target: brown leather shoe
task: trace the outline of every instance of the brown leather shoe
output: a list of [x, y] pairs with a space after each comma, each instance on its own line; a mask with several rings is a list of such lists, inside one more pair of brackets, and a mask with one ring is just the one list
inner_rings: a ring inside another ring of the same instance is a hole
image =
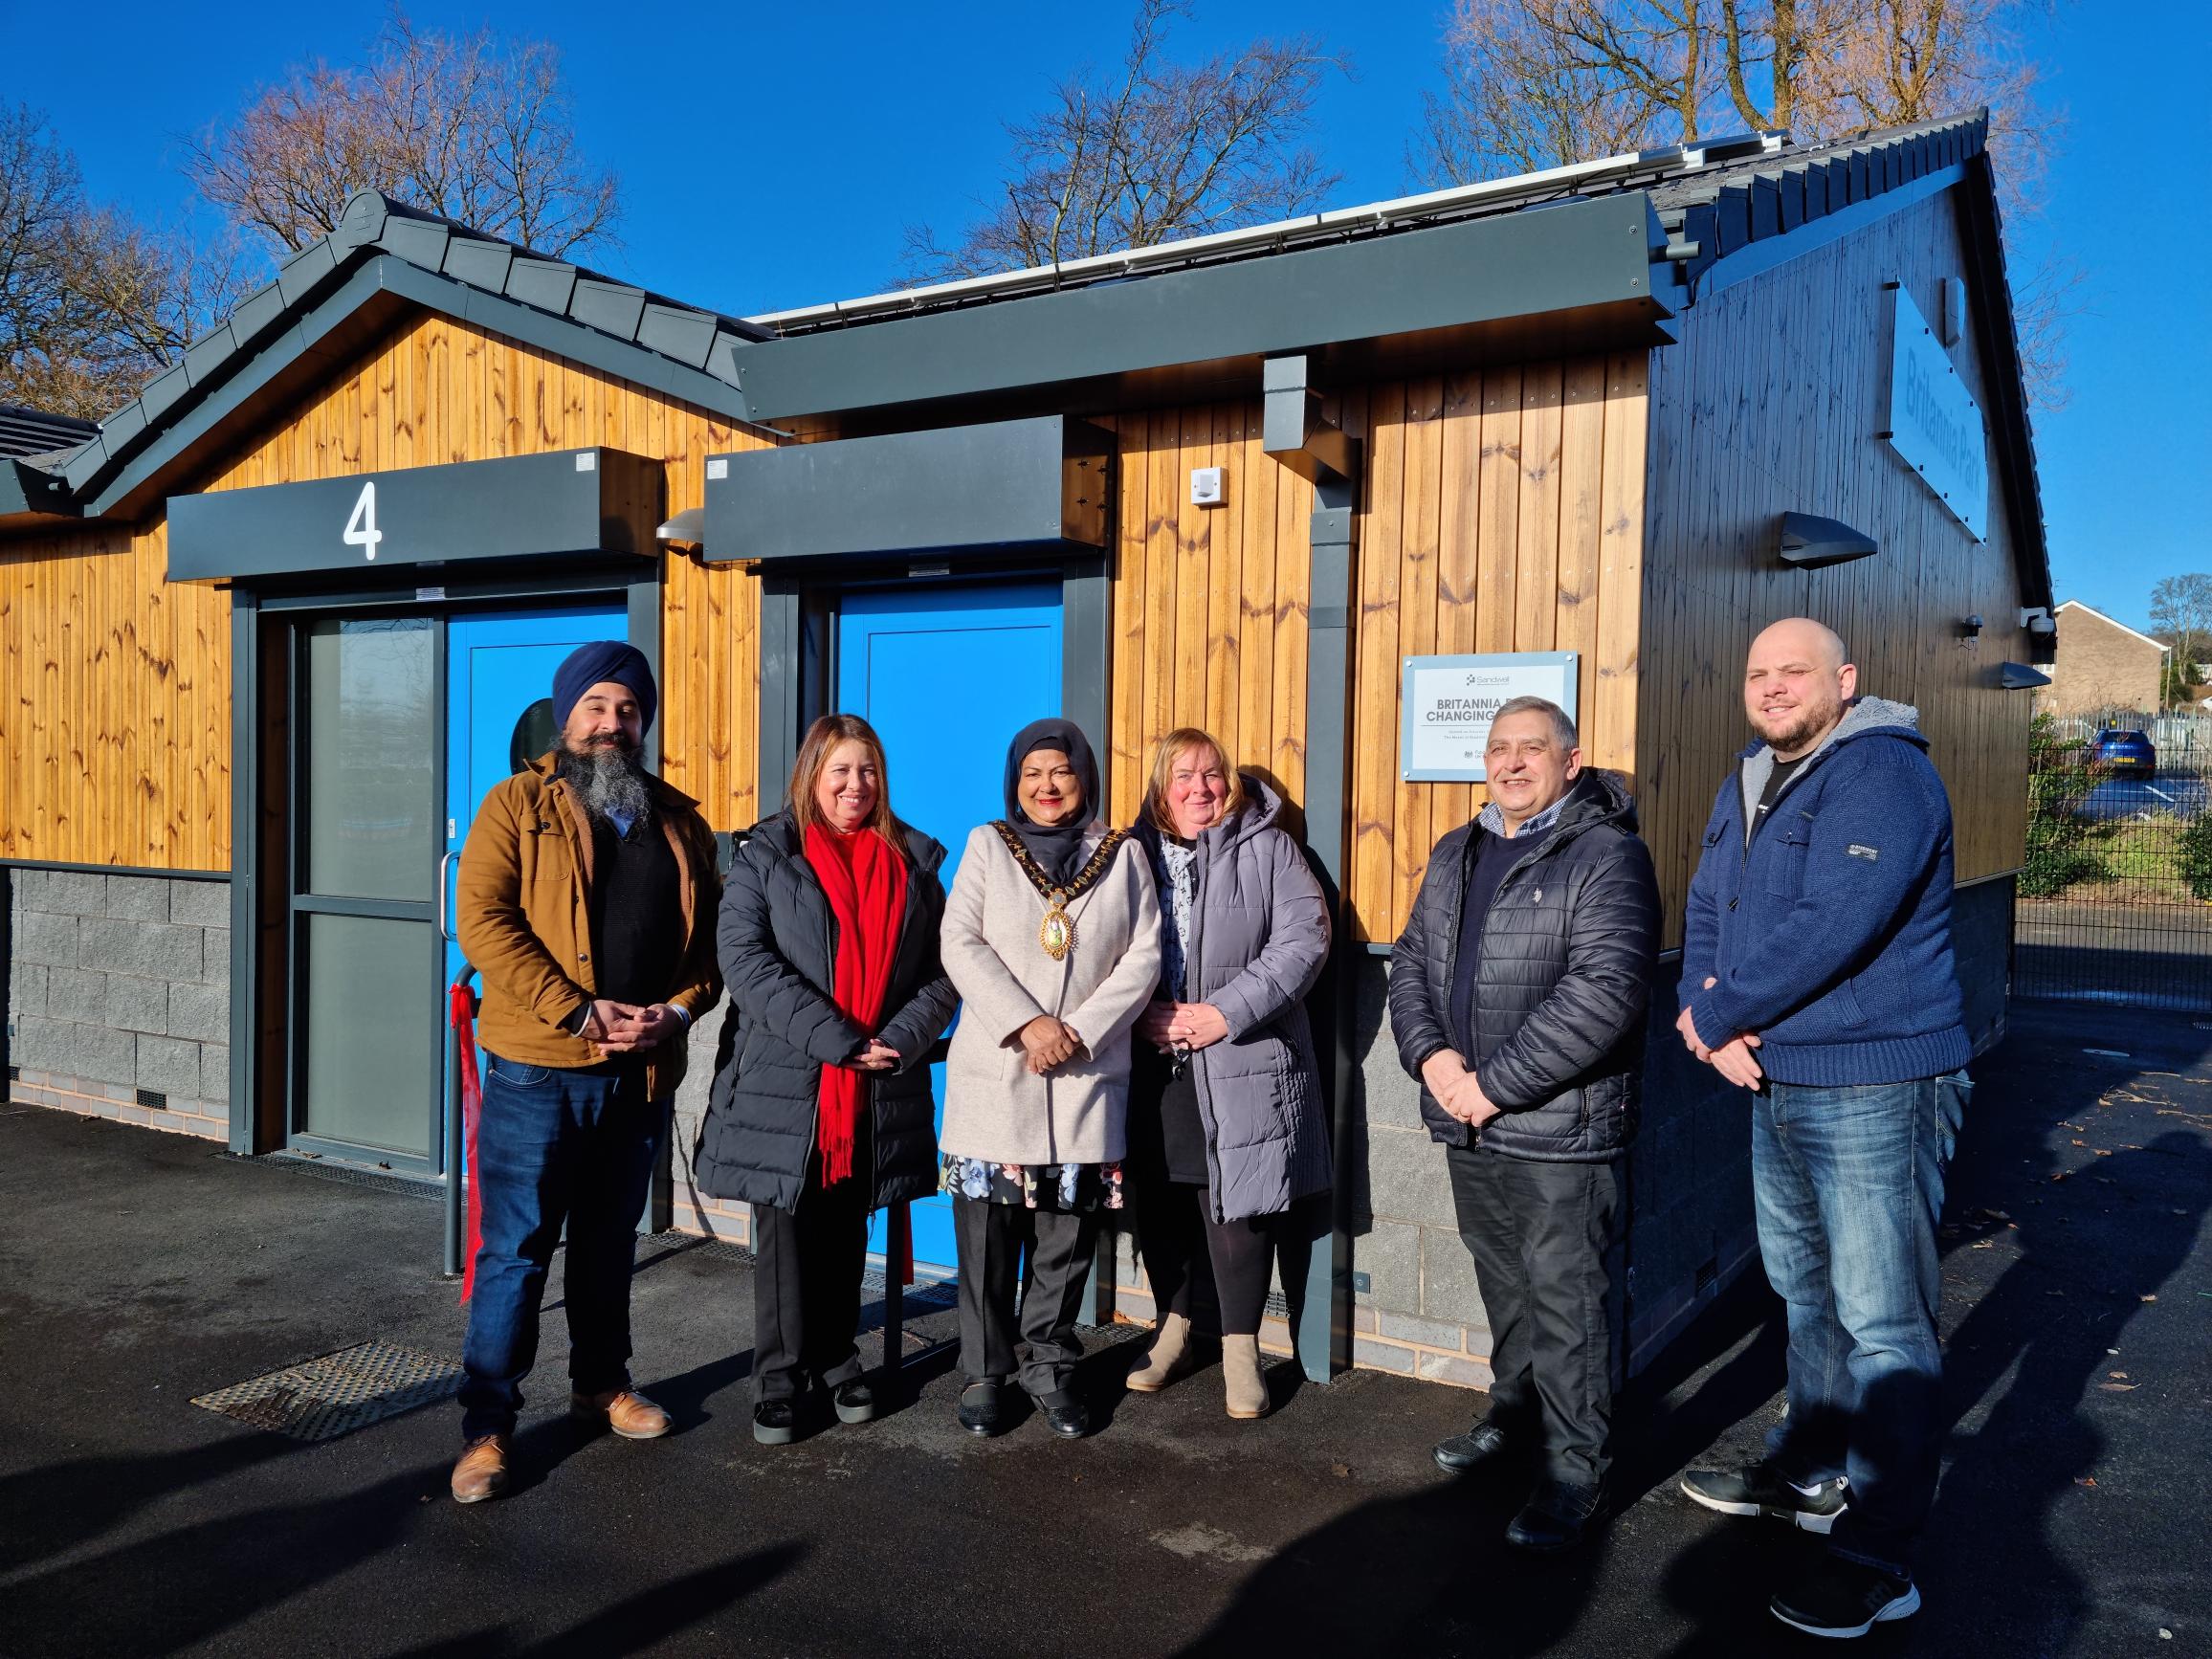
[[505, 1435], [491, 1435], [470, 1442], [453, 1469], [451, 1479], [452, 1495], [457, 1503], [472, 1504], [501, 1495], [509, 1483], [507, 1461], [511, 1451], [511, 1439]]
[[571, 1409], [577, 1416], [603, 1419], [616, 1435], [632, 1440], [648, 1440], [662, 1437], [670, 1431], [672, 1424], [666, 1411], [639, 1393], [627, 1387], [595, 1395], [572, 1394]]

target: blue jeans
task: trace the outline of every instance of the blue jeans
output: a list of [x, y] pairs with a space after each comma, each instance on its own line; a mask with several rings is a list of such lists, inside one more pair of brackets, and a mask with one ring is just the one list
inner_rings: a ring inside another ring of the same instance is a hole
[[1787, 1305], [1788, 1341], [1787, 1417], [1768, 1437], [1768, 1456], [1788, 1478], [1805, 1484], [1841, 1474], [1849, 1482], [1849, 1505], [1827, 1540], [1838, 1555], [1904, 1574], [1936, 1494], [1941, 1442], [1937, 1226], [1947, 1168], [1970, 1083], [1958, 1073], [1895, 1084], [1816, 1088], [1771, 1081], [1753, 1103], [1753, 1180], [1759, 1245], [1769, 1281]]
[[641, 1072], [570, 1071], [520, 1065], [487, 1053], [485, 1090], [476, 1142], [482, 1228], [463, 1359], [466, 1378], [459, 1392], [465, 1440], [512, 1431], [523, 1399], [520, 1385], [534, 1364], [546, 1272], [565, 1222], [567, 1232], [564, 1295], [570, 1337], [570, 1377], [574, 1390], [590, 1395], [628, 1385], [630, 1298], [635, 1237], [670, 1117], [670, 1102], [646, 1100]]

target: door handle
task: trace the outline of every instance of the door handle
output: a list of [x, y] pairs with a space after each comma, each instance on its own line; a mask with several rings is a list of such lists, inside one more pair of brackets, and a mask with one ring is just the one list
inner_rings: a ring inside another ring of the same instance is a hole
[[457, 942], [457, 935], [452, 930], [448, 896], [447, 876], [449, 868], [458, 853], [450, 850], [441, 857], [438, 868], [437, 888], [437, 926], [442, 939], [450, 942]]

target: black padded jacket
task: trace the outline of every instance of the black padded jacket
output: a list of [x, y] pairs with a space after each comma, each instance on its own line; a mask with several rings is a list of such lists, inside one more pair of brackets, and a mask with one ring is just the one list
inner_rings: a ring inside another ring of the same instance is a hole
[[[805, 857], [800, 828], [787, 810], [757, 826], [733, 860], [718, 920], [718, 955], [730, 994], [707, 1111], [695, 1149], [694, 1180], [709, 1195], [795, 1210], [804, 1197], [807, 1161], [816, 1142], [821, 1067], [850, 1057], [872, 1035], [838, 1010], [830, 994], [837, 925], [826, 896]], [[959, 1000], [940, 964], [939, 941], [946, 895], [938, 874], [945, 855], [941, 845], [909, 828], [907, 896], [879, 1037], [903, 1057], [897, 1070], [868, 1074], [874, 1207], [925, 1197], [937, 1188], [937, 1142], [929, 1064]]]
[[[1475, 990], [1474, 1054], [1468, 1055], [1485, 1094], [1502, 1112], [1471, 1136], [1472, 1142], [1507, 1155], [1542, 1161], [1603, 1161], [1626, 1149], [1637, 1132], [1645, 1026], [1659, 938], [1659, 904], [1649, 853], [1637, 835], [1633, 802], [1618, 774], [1590, 768], [1578, 779], [1554, 830], [1507, 873], [1483, 924]], [[1465, 887], [1482, 830], [1472, 822], [1445, 835], [1433, 851], [1417, 897], [1391, 958], [1387, 1006], [1402, 1063], [1420, 1087], [1420, 1107], [1434, 1140], [1470, 1145], [1471, 1130], [1444, 1112], [1421, 1078], [1422, 1063], [1452, 1043], [1449, 1011]]]

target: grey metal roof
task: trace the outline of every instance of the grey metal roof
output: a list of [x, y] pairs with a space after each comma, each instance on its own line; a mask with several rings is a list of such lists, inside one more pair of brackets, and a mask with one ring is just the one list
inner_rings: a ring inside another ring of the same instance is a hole
[[58, 452], [70, 452], [98, 434], [99, 429], [96, 423], [11, 404], [0, 404], [0, 457], [50, 458]]
[[480, 294], [505, 299], [731, 388], [736, 387], [735, 347], [768, 336], [754, 324], [674, 300], [415, 209], [370, 189], [350, 198], [338, 230], [285, 260], [276, 279], [242, 301], [225, 321], [192, 343], [182, 361], [149, 383], [138, 397], [100, 423], [98, 436], [72, 454], [63, 468], [73, 497], [87, 500], [199, 403], [288, 332], [300, 318], [365, 264], [385, 255]]

